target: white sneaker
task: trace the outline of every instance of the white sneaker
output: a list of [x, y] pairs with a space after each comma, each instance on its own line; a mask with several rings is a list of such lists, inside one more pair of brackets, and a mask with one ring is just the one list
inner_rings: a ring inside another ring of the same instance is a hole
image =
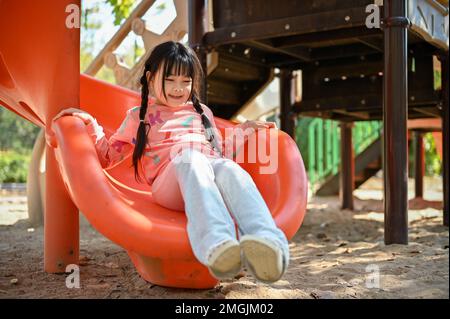
[[278, 281], [282, 276], [284, 272], [285, 264], [282, 250], [271, 241], [261, 237], [253, 235], [245, 235], [241, 237], [240, 244], [248, 269], [257, 280], [266, 283], [272, 283]]
[[227, 279], [232, 278], [238, 275], [241, 269], [241, 251], [239, 243], [236, 241], [230, 240], [221, 244], [214, 249], [210, 254], [208, 258], [208, 268], [210, 272], [215, 278], [220, 279]]

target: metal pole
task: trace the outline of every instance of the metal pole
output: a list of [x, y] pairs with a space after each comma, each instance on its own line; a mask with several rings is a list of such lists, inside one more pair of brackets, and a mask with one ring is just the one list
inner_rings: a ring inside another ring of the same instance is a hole
[[408, 218], [407, 183], [408, 179], [407, 164], [407, 96], [408, 92], [407, 73], [407, 28], [410, 22], [406, 17], [406, 0], [385, 0], [384, 5], [384, 74], [383, 97], [384, 145], [384, 177], [385, 181], [384, 198], [385, 220], [385, 244], [408, 244]]

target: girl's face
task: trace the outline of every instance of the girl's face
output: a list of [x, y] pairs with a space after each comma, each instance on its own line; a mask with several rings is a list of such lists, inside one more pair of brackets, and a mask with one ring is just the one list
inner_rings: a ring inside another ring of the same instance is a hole
[[162, 78], [163, 74], [161, 67], [156, 74], [153, 80], [150, 82], [151, 90], [150, 90], [156, 99], [156, 103], [166, 105], [172, 107], [176, 107], [186, 103], [190, 96], [192, 89], [192, 80], [190, 77], [182, 75], [174, 75], [173, 73], [164, 79], [164, 83], [167, 99], [164, 97], [162, 83]]

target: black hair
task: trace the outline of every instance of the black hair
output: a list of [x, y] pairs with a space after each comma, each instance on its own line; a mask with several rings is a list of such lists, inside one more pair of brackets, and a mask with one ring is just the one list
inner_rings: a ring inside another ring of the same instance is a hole
[[[209, 136], [207, 140], [211, 142], [215, 138], [212, 125], [201, 106], [199, 98], [202, 80], [204, 76], [203, 70], [195, 52], [189, 47], [181, 43], [172, 41], [168, 41], [157, 45], [151, 52], [144, 65], [143, 73], [140, 79], [141, 89], [141, 105], [139, 115], [140, 122], [137, 132], [135, 146], [133, 153], [132, 160], [135, 173], [135, 179], [141, 183], [139, 172], [140, 163], [147, 144], [147, 136], [150, 129], [150, 124], [145, 119], [148, 105], [149, 85], [162, 65], [162, 91], [166, 100], [165, 84], [165, 78], [172, 74], [172, 70], [176, 71], [175, 75], [183, 75], [192, 78], [192, 88], [191, 93], [188, 99], [192, 101], [195, 111], [201, 115], [202, 123]], [[147, 76], [147, 72], [150, 72], [150, 77]]]

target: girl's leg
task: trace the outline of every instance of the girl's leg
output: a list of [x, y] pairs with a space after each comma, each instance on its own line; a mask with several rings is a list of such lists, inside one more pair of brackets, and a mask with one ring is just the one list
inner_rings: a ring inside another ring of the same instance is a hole
[[[177, 156], [172, 161], [169, 165], [173, 165], [175, 174], [184, 200], [185, 210], [187, 217], [187, 231], [194, 254], [201, 263], [219, 271], [226, 277], [228, 272], [233, 276], [240, 268], [240, 258], [239, 245], [236, 239], [236, 234], [233, 220], [226, 208], [225, 204], [214, 180], [215, 179], [214, 172], [210, 163], [210, 159], [200, 152], [192, 149], [185, 149]], [[213, 273], [216, 277], [220, 278], [220, 274]], [[215, 261], [216, 265], [212, 265]]]
[[211, 161], [216, 178], [215, 181], [229, 210], [237, 222], [240, 234], [245, 235], [255, 235], [260, 238], [268, 239], [277, 245], [282, 250], [284, 262], [283, 268], [287, 269], [289, 258], [289, 250], [287, 238], [283, 232], [277, 227], [269, 210], [265, 202], [250, 175], [236, 163], [229, 159], [219, 158]]
[[160, 205], [169, 209], [184, 212], [185, 210], [185, 206], [177, 178], [175, 167], [171, 162], [161, 171], [153, 182], [152, 187], [152, 197], [155, 202]]

